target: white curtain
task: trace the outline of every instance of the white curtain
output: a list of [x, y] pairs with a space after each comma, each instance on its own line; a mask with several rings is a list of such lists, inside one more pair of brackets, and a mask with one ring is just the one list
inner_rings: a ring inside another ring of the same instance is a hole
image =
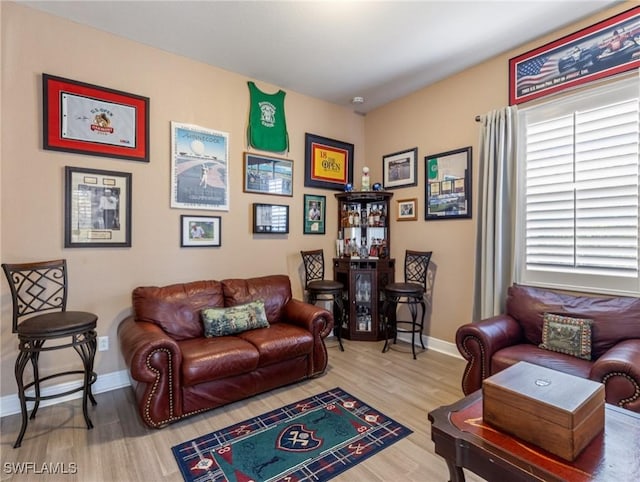
[[491, 111], [481, 118], [482, 128], [480, 133], [479, 186], [480, 191], [476, 240], [476, 259], [473, 316], [475, 321], [493, 316], [503, 312], [507, 289], [512, 282], [513, 274], [514, 231], [516, 204], [517, 116], [517, 106], [513, 106]]

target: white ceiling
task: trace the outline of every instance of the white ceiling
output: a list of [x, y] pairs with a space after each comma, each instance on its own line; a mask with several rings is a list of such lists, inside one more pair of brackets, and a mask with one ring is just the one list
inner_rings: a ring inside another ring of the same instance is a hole
[[611, 6], [619, 1], [592, 0], [414, 1], [155, 1], [19, 1], [23, 4], [149, 45], [203, 62], [290, 90], [349, 107], [354, 96], [363, 96], [366, 102], [353, 108], [364, 113], [439, 80]]

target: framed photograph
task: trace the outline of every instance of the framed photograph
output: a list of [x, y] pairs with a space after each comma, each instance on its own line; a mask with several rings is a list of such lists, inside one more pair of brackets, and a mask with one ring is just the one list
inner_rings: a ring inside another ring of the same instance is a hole
[[304, 220], [303, 224], [304, 228], [303, 234], [325, 234], [326, 204], [326, 196], [312, 195], [304, 194]]
[[509, 64], [509, 100], [511, 105], [528, 101], [579, 85], [640, 67], [640, 7], [634, 7], [624, 12], [555, 41], [510, 59]]
[[269, 204], [253, 203], [253, 233], [258, 234], [285, 234], [289, 233], [289, 205], [283, 205]]
[[172, 152], [171, 165], [171, 207], [176, 208], [229, 211], [229, 134], [194, 125], [171, 122], [171, 148]]
[[305, 138], [305, 186], [344, 191], [345, 184], [353, 183], [354, 145], [336, 140], [306, 133]]
[[181, 247], [217, 247], [221, 246], [221, 218], [218, 216], [197, 216], [181, 215]]
[[244, 192], [288, 196], [293, 196], [293, 161], [285, 159], [266, 156], [245, 152], [244, 157]]
[[425, 157], [425, 171], [427, 175], [425, 186], [425, 220], [432, 220], [462, 218], [471, 218], [472, 199], [471, 195], [472, 177], [472, 146], [450, 151]]
[[413, 199], [397, 200], [397, 221], [410, 221], [417, 220], [417, 198], [411, 198]]
[[413, 186], [417, 185], [417, 148], [413, 148], [407, 150], [383, 156], [383, 186], [385, 190], [403, 187]]
[[80, 168], [65, 166], [65, 208], [64, 217], [65, 221], [64, 248], [85, 247], [131, 247], [131, 173]]
[[42, 73], [43, 101], [43, 149], [133, 160], [149, 163], [149, 99], [145, 97]]

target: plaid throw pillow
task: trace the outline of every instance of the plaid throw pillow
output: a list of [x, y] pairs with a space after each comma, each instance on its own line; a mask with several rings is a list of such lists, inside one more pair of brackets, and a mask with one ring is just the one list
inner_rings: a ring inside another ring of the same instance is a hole
[[245, 331], [269, 326], [265, 311], [264, 303], [261, 299], [247, 304], [224, 308], [206, 308], [201, 311], [201, 316], [204, 327], [204, 333], [206, 337], [210, 337], [225, 336], [239, 333]]
[[593, 320], [589, 319], [572, 317], [550, 313], [545, 313], [543, 321], [542, 342], [539, 347], [545, 349], [574, 356], [586, 360], [591, 360], [591, 328]]

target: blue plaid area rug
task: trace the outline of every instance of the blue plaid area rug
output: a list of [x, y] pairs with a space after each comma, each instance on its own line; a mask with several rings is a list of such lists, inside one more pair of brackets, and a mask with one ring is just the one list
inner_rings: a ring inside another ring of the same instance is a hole
[[392, 444], [412, 433], [412, 431], [339, 388], [333, 389], [223, 429], [174, 446], [172, 450], [185, 481], [244, 482], [276, 482], [327, 481]]

